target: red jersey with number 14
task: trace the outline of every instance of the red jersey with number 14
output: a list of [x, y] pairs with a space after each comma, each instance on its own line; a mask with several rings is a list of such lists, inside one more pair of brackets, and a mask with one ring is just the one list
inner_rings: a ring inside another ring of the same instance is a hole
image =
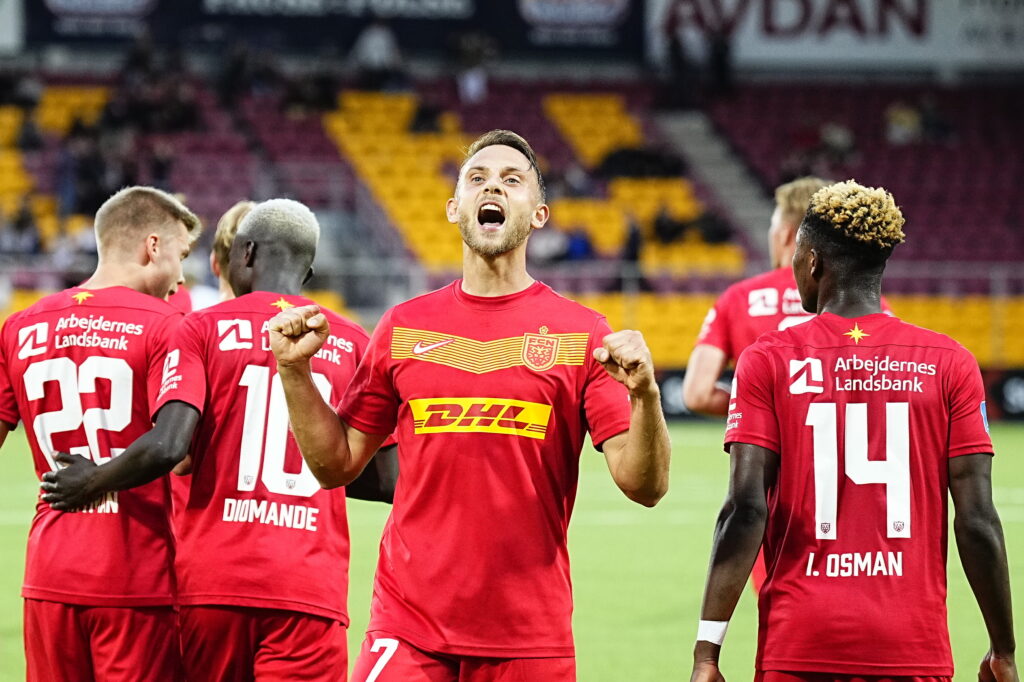
[[763, 546], [769, 576], [761, 592], [757, 669], [904, 676], [952, 676], [953, 670], [947, 629], [946, 584], [948, 457], [991, 452], [981, 378], [975, 358], [952, 339], [881, 313], [850, 319], [826, 313], [785, 331], [768, 333], [742, 354], [737, 369], [725, 441], [761, 446], [780, 454], [778, 478], [769, 492], [769, 517]]
[[[183, 316], [165, 301], [123, 286], [89, 290], [76, 287], [47, 297], [6, 320], [0, 340], [0, 420], [12, 424], [24, 421], [38, 476], [55, 469], [54, 454], [60, 451], [79, 454], [100, 464], [117, 455], [151, 427], [150, 411], [161, 377], [161, 367], [169, 336]], [[170, 494], [166, 477], [142, 486], [108, 494], [82, 512], [58, 512], [38, 500], [29, 536], [23, 597], [91, 606], [167, 605], [173, 603], [173, 543], [170, 526]]]
[[[190, 449], [193, 465], [189, 490], [175, 510], [179, 604], [188, 605], [227, 605], [292, 610], [337, 619], [346, 624], [349, 542], [343, 489], [323, 490], [303, 460], [288, 427], [287, 405], [270, 346], [266, 323], [282, 309], [313, 304], [308, 298], [258, 291], [192, 313], [185, 318], [167, 356], [156, 411], [171, 401], [185, 402], [203, 413]], [[331, 405], [338, 403], [366, 346], [367, 334], [357, 325], [324, 308], [331, 334], [311, 362], [315, 384]]]

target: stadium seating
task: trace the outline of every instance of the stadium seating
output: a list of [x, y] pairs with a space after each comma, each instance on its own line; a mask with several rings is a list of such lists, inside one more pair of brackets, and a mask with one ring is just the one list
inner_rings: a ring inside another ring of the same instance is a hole
[[[927, 260], [1016, 261], [1024, 260], [1024, 195], [1013, 188], [1024, 167], [1024, 142], [1017, 117], [1006, 115], [1024, 108], [1024, 92], [997, 88], [971, 87], [946, 92], [903, 86], [763, 85], [747, 86], [728, 99], [719, 101], [709, 109], [714, 121], [769, 189], [780, 180], [780, 163], [798, 149], [816, 143], [820, 125], [836, 121], [854, 134], [855, 150], [845, 162], [837, 164], [832, 173], [891, 190], [908, 219], [908, 242], [898, 250], [898, 259]], [[886, 139], [886, 108], [898, 101], [914, 103], [928, 98], [933, 101], [949, 129], [947, 140], [892, 146]]]

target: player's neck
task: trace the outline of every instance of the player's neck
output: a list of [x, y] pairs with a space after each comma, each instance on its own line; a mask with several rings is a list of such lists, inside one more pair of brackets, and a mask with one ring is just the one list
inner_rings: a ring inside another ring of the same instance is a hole
[[280, 271], [271, 271], [273, 272], [261, 273], [253, 278], [251, 291], [266, 291], [279, 294], [288, 295], [299, 295], [302, 289], [302, 285], [300, 279], [293, 276], [288, 273]]
[[818, 314], [827, 312], [845, 318], [854, 318], [882, 312], [880, 291], [838, 290], [827, 292], [822, 291], [819, 295], [818, 306]]
[[462, 291], [471, 295], [485, 297], [494, 297], [514, 294], [529, 288], [535, 281], [526, 270], [525, 249], [521, 248], [493, 257], [481, 256], [464, 245]]
[[99, 289], [111, 287], [126, 287], [146, 294], [150, 293], [146, 284], [146, 280], [140, 268], [134, 266], [117, 264], [117, 265], [101, 263], [90, 278], [81, 284], [79, 288], [88, 289]]

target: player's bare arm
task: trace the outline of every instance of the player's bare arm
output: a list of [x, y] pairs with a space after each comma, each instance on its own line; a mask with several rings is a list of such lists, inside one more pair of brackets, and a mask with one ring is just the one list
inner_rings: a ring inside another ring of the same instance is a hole
[[990, 639], [990, 649], [982, 663], [979, 680], [1017, 681], [1018, 677], [1014, 661], [1015, 641], [1013, 630], [1011, 596], [1004, 539], [1000, 519], [992, 501], [991, 480], [992, 457], [986, 453], [950, 458], [949, 463], [949, 486], [955, 509], [954, 529], [959, 555], [966, 575], [980, 607]]
[[726, 353], [714, 345], [706, 344], [698, 344], [691, 353], [687, 364], [682, 386], [683, 400], [687, 408], [693, 412], [715, 416], [724, 416], [728, 413], [729, 390], [718, 381], [727, 363]]
[[348, 426], [322, 398], [312, 379], [310, 360], [320, 348], [329, 334], [328, 321], [316, 305], [291, 308], [280, 313], [269, 322], [271, 348], [275, 356], [287, 403], [291, 428], [304, 459], [321, 486], [326, 489], [348, 485], [359, 475], [386, 438], [386, 434], [367, 434]]
[[654, 506], [668, 490], [671, 444], [661, 405], [659, 388], [655, 380], [651, 355], [641, 333], [633, 330], [624, 330], [604, 336], [602, 347], [594, 349], [594, 358], [603, 365], [606, 371], [629, 390], [631, 405], [630, 430], [606, 440], [603, 449], [609, 469], [616, 484], [630, 499], [646, 506]]
[[[741, 443], [735, 443], [730, 446], [730, 480], [728, 493], [716, 523], [701, 615], [701, 621], [728, 622], [743, 590], [762, 542], [768, 514], [767, 491], [774, 481], [778, 465], [778, 455], [763, 447]], [[708, 641], [698, 640], [694, 650], [694, 668], [691, 679], [705, 681], [723, 679], [717, 668], [721, 646]]]
[[356, 479], [346, 486], [345, 495], [347, 499], [359, 499], [369, 501], [376, 501], [393, 504], [399, 471], [397, 453], [398, 445], [391, 445], [380, 448]]
[[53, 459], [64, 467], [54, 471], [45, 473], [41, 485], [43, 491], [42, 500], [58, 511], [68, 511], [82, 507], [109, 492], [136, 487], [150, 482], [168, 473], [184, 459], [200, 416], [196, 408], [179, 401], [173, 401], [164, 406], [159, 412], [153, 428], [138, 438], [120, 455], [101, 465], [79, 455], [57, 453]]
[[0, 421], [0, 448], [5, 441], [8, 434], [12, 429], [13, 427], [6, 422]]

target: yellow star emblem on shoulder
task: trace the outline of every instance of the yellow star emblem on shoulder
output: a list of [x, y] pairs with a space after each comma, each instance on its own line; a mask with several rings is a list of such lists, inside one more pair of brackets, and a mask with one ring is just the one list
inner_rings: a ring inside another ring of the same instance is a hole
[[295, 307], [294, 304], [287, 301], [282, 297], [281, 297], [276, 301], [269, 304], [282, 310], [282, 311], [289, 308]]
[[844, 334], [852, 339], [855, 343], [859, 344], [860, 340], [865, 337], [870, 336], [867, 332], [859, 328], [858, 324], [856, 322], [853, 328]]
[[88, 299], [94, 297], [94, 294], [86, 291], [80, 291], [80, 292], [73, 294], [72, 298], [77, 301], [78, 305], [82, 304]]

